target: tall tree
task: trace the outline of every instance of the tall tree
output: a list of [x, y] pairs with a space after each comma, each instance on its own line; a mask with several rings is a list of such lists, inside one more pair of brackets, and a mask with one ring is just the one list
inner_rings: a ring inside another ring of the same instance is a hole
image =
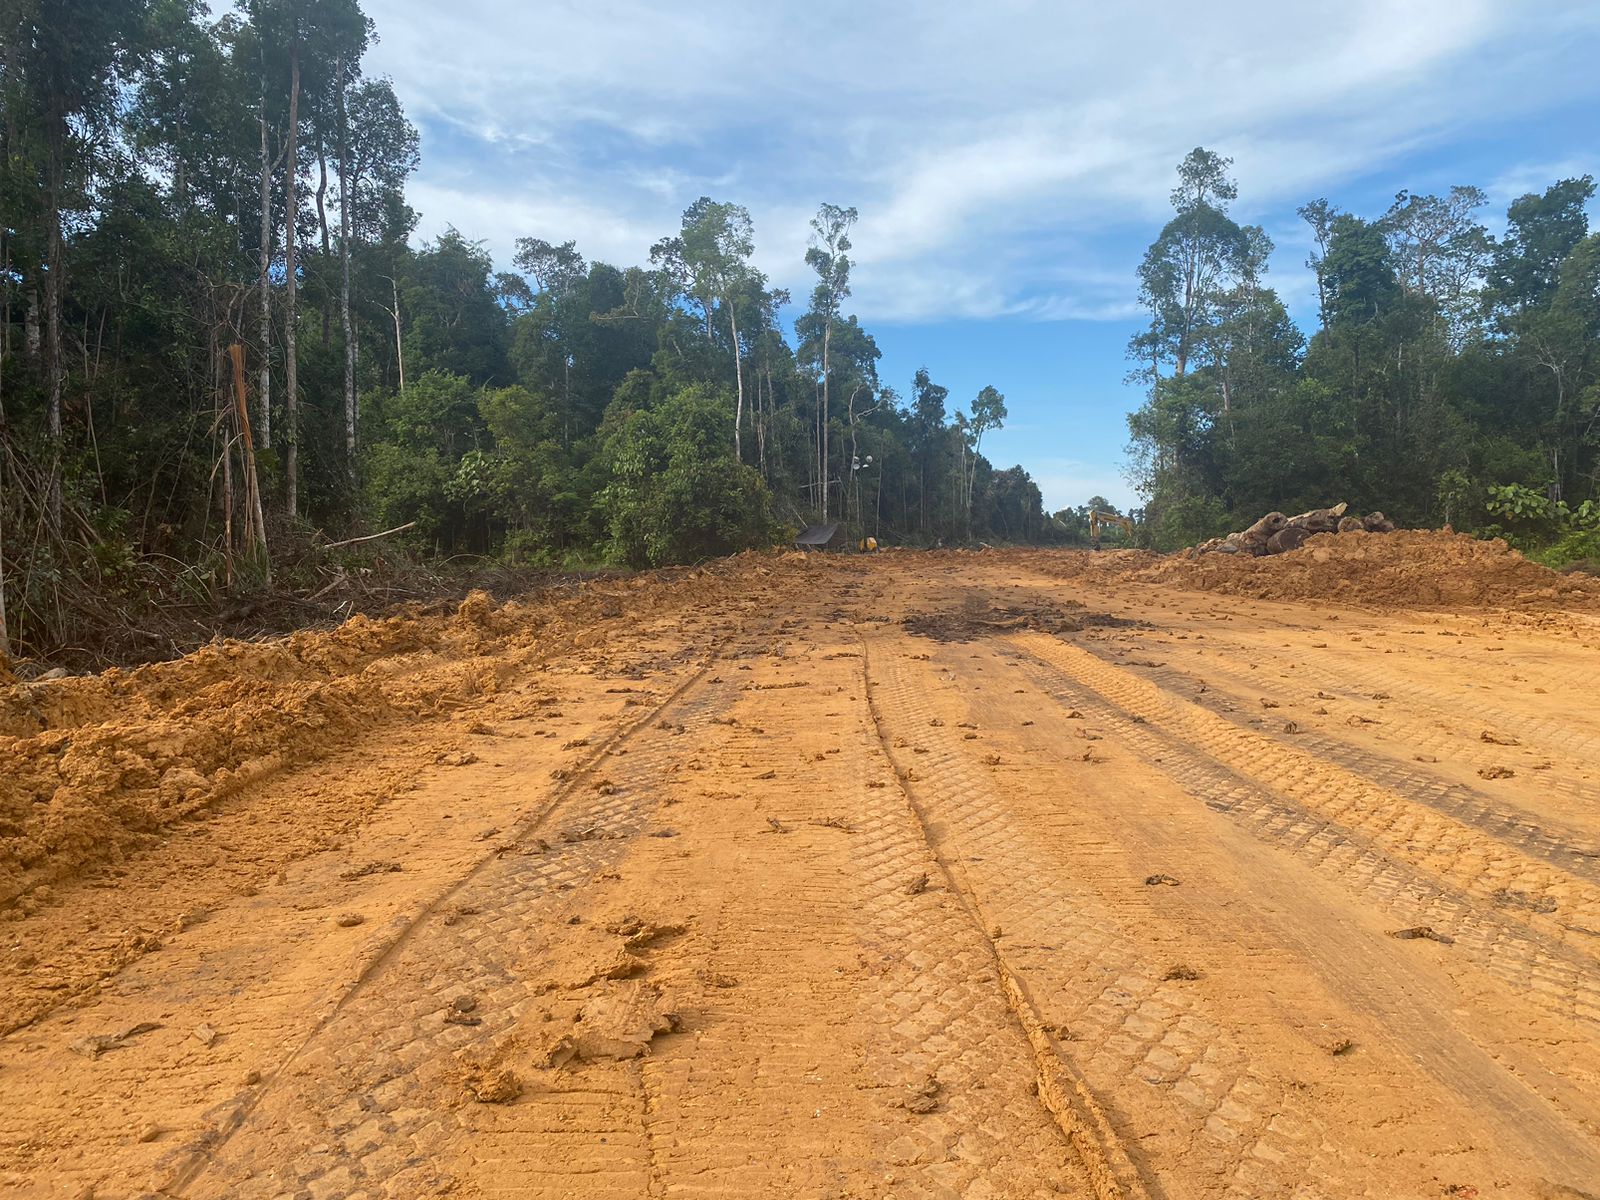
[[65, 370], [62, 323], [66, 281], [64, 234], [67, 213], [89, 208], [89, 181], [95, 157], [111, 141], [120, 80], [135, 66], [144, 50], [142, 34], [149, 7], [146, 0], [11, 0], [0, 13], [4, 43], [7, 47], [8, 99], [23, 106], [26, 120], [39, 130], [42, 147], [38, 167], [44, 250], [42, 270], [29, 272], [30, 281], [43, 275], [44, 351], [47, 394], [47, 434], [54, 454], [48, 481], [48, 513], [53, 530], [60, 531], [62, 512], [62, 405]]
[[824, 203], [811, 221], [812, 239], [805, 256], [807, 264], [817, 273], [818, 282], [813, 291], [810, 314], [820, 328], [821, 348], [821, 395], [819, 453], [820, 462], [821, 516], [825, 522], [829, 514], [829, 461], [828, 428], [830, 409], [830, 378], [832, 337], [843, 302], [850, 294], [849, 278], [851, 265], [848, 252], [852, 248], [849, 233], [858, 218], [857, 210]]
[[966, 482], [965, 505], [967, 522], [970, 529], [973, 499], [973, 490], [976, 480], [983, 436], [988, 431], [1001, 428], [1008, 414], [1004, 397], [993, 385], [986, 385], [978, 394], [972, 403], [969, 427], [972, 439], [972, 454]]
[[1179, 183], [1169, 197], [1176, 213], [1147, 251], [1139, 269], [1141, 303], [1151, 312], [1151, 325], [1130, 343], [1129, 356], [1139, 362], [1148, 362], [1151, 381], [1159, 376], [1159, 363], [1170, 362], [1177, 377], [1185, 374], [1204, 327], [1212, 318], [1215, 302], [1245, 252], [1245, 234], [1228, 216], [1226, 204], [1237, 197], [1237, 186], [1227, 173], [1233, 161], [1198, 146], [1178, 166]]
[[1305, 261], [1305, 265], [1314, 272], [1318, 291], [1318, 309], [1321, 329], [1326, 332], [1329, 322], [1328, 290], [1324, 266], [1329, 246], [1332, 222], [1339, 214], [1326, 198], [1319, 198], [1300, 207], [1296, 213], [1310, 226], [1314, 248]]
[[683, 213], [681, 232], [681, 257], [689, 278], [691, 292], [700, 297], [708, 317], [712, 301], [720, 306], [729, 324], [731, 351], [735, 367], [736, 403], [734, 426], [735, 459], [742, 462], [741, 431], [744, 419], [745, 401], [737, 298], [747, 285], [762, 286], [764, 279], [749, 262], [754, 252], [753, 225], [748, 210], [738, 205], [716, 202], [703, 195]]
[[1467, 327], [1479, 310], [1476, 289], [1489, 260], [1490, 240], [1486, 229], [1472, 215], [1485, 204], [1486, 196], [1478, 187], [1456, 186], [1444, 197], [1401, 192], [1378, 224], [1389, 242], [1392, 264], [1403, 289], [1430, 302], [1458, 338], [1466, 336]]
[[1488, 278], [1491, 304], [1514, 314], [1548, 303], [1559, 285], [1562, 265], [1588, 233], [1587, 205], [1597, 191], [1592, 175], [1560, 180], [1541, 194], [1526, 194], [1513, 201], [1507, 210], [1507, 228], [1504, 237], [1493, 246]]
[[298, 10], [292, 13], [289, 37], [289, 98], [284, 158], [285, 230], [285, 431], [286, 513], [293, 520], [298, 514], [299, 482], [298, 452], [300, 439], [297, 341], [298, 293], [297, 227], [299, 214], [297, 190], [298, 174], [299, 110], [303, 37]]

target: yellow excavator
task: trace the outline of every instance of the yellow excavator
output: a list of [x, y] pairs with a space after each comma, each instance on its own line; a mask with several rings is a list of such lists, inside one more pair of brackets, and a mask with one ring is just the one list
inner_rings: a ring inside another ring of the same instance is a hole
[[1101, 531], [1104, 526], [1111, 525], [1120, 526], [1125, 532], [1128, 543], [1131, 547], [1134, 536], [1134, 525], [1132, 519], [1128, 517], [1096, 510], [1091, 510], [1088, 514], [1089, 531], [1092, 549], [1101, 550]]

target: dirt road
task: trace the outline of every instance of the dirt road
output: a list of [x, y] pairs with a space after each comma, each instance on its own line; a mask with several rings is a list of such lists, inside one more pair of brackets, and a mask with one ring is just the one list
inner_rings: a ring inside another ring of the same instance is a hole
[[744, 558], [706, 570], [596, 585], [556, 601], [355, 625], [258, 647], [228, 646], [132, 674], [0, 688], [0, 979], [0, 1191], [20, 1196], [113, 1197], [1566, 1197], [1600, 1194], [1600, 617], [1551, 597], [1512, 609], [1376, 610], [1191, 591], [1075, 555], [1011, 553]]

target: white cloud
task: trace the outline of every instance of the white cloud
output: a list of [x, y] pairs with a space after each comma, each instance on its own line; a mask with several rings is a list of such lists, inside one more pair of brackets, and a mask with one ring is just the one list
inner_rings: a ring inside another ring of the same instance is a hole
[[[1104, 465], [1069, 458], [1033, 456], [1026, 464], [1031, 477], [1040, 488], [1046, 511], [1053, 512], [1085, 504], [1091, 497], [1100, 496], [1124, 511], [1140, 503], [1134, 490], [1123, 476], [1108, 471]], [[999, 460], [995, 460], [998, 467], [1004, 464]]]
[[486, 0], [367, 0], [381, 37], [368, 66], [388, 73], [424, 132], [423, 169], [412, 194], [430, 235], [452, 222], [507, 262], [514, 237], [575, 238], [587, 257], [637, 263], [702, 192], [746, 204], [756, 218], [760, 264], [779, 282], [803, 293], [805, 220], [818, 200], [858, 206], [856, 307], [865, 320], [918, 321], [944, 317], [1125, 318], [1132, 302], [1130, 239], [1146, 240], [1164, 214], [1175, 161], [1199, 143], [1235, 157], [1244, 220], [1298, 202], [1492, 118], [1577, 98], [1593, 87], [1584, 53], [1600, 24], [1583, 0], [1550, 0], [1533, 23], [1512, 0], [1352, 0], [1332, 20], [1322, 6], [1227, 0], [1204, 6], [1141, 0], [1116, 5], [1018, 0], [930, 0], [917, 6], [821, 0], [803, 6], [708, 0], [690, 7], [635, 0], [569, 0], [516, 8]]
[[1519, 163], [1501, 172], [1484, 187], [1490, 204], [1496, 212], [1503, 211], [1511, 202], [1526, 194], [1541, 193], [1556, 181], [1585, 175], [1600, 176], [1600, 153], [1587, 156], [1569, 155], [1556, 160]]

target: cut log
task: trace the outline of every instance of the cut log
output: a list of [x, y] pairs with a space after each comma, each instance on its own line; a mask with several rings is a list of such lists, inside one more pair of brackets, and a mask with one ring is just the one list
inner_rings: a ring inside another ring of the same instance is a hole
[[1303, 528], [1314, 533], [1335, 531], [1348, 506], [1344, 501], [1334, 506], [1313, 510], [1288, 518], [1288, 526]]
[[1280, 554], [1299, 548], [1313, 533], [1305, 527], [1291, 524], [1271, 536], [1266, 543], [1267, 554]]
[[1265, 515], [1243, 532], [1245, 538], [1258, 537], [1263, 541], [1284, 527], [1288, 523], [1288, 519], [1283, 513], [1275, 511]]
[[1287, 525], [1287, 519], [1284, 514], [1275, 511], [1267, 514], [1237, 536], [1241, 552], [1257, 556], [1265, 555], [1268, 539]]
[[1365, 530], [1365, 524], [1361, 518], [1353, 515], [1344, 517], [1338, 522], [1337, 533], [1346, 533]]
[[1395, 528], [1394, 522], [1390, 521], [1380, 511], [1374, 511], [1366, 515], [1363, 519], [1364, 528], [1369, 532], [1383, 533], [1393, 532]]

